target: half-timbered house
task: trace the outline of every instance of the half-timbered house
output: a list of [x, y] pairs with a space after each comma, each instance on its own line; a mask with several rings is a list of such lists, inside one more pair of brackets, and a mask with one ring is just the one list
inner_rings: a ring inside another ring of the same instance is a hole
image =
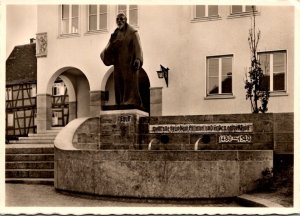
[[35, 121], [36, 111], [37, 69], [37, 60], [35, 56], [36, 43], [31, 43], [25, 45], [17, 46], [13, 49], [6, 62], [6, 139], [13, 139], [18, 137], [27, 135], [29, 133], [36, 133], [36, 125]]
[[[36, 97], [37, 89], [37, 68], [36, 45], [32, 40], [30, 44], [17, 46], [13, 49], [6, 62], [6, 95], [5, 93], [6, 101], [6, 140], [16, 139], [22, 136], [26, 136], [30, 133], [36, 133], [36, 125], [37, 103]], [[66, 125], [69, 121], [68, 98], [67, 88], [63, 81], [58, 77], [54, 83], [52, 89], [52, 125], [53, 127]]]

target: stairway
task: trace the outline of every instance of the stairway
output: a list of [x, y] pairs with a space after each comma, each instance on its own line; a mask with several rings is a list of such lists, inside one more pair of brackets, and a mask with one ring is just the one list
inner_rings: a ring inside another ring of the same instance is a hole
[[20, 137], [19, 140], [14, 141], [10, 141], [10, 144], [6, 144], [5, 151], [6, 151], [5, 174], [5, 181], [8, 183], [16, 183], [39, 184], [43, 184], [54, 185], [54, 140], [57, 134], [62, 128], [51, 128], [51, 130], [47, 130], [46, 132], [34, 134], [28, 134], [28, 137]]

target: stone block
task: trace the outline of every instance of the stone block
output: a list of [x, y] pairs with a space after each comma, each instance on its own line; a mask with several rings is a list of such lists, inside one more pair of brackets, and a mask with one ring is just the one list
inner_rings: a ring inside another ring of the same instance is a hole
[[162, 104], [158, 104], [158, 103], [156, 104], [150, 104], [150, 116], [161, 116], [162, 114]]
[[246, 192], [254, 190], [257, 186], [257, 180], [261, 178], [262, 178], [262, 171], [266, 169], [267, 168], [272, 168], [273, 166], [273, 160], [263, 160], [255, 159], [257, 160], [249, 161], [241, 161], [240, 164], [239, 174], [240, 178], [240, 194], [242, 194]]
[[98, 116], [101, 110], [101, 106], [95, 105], [91, 105], [89, 106], [90, 112], [90, 114], [88, 115], [93, 116]]
[[113, 144], [114, 142], [114, 137], [110, 135], [102, 135], [101, 133], [100, 138], [100, 143], [103, 144]]
[[96, 143], [76, 143], [78, 144], [74, 144], [74, 146], [75, 148], [84, 150], [88, 149], [92, 150], [90, 149], [98, 149], [98, 144]]
[[[198, 146], [198, 150], [222, 150], [222, 145], [216, 144], [199, 144]], [[195, 146], [194, 144], [193, 146]]]
[[262, 151], [256, 150], [258, 151], [238, 151], [238, 156], [240, 161], [272, 161], [273, 156], [273, 152], [272, 150], [268, 150]]
[[258, 120], [253, 122], [253, 128], [254, 132], [267, 133], [273, 133], [273, 124], [272, 120]]
[[90, 91], [90, 104], [93, 105], [101, 105], [101, 91]]
[[150, 104], [162, 104], [162, 88], [150, 88]]
[[264, 143], [266, 144], [275, 142], [274, 141], [274, 134], [270, 132], [255, 132], [254, 134], [253, 132], [252, 141], [254, 143]]
[[220, 149], [225, 150], [252, 150], [253, 148], [253, 144], [248, 144], [242, 143], [244, 144], [221, 144], [220, 143], [221, 147]]
[[292, 133], [275, 133], [274, 136], [274, 140], [277, 142], [293, 142], [294, 140], [294, 134]]
[[294, 151], [294, 142], [275, 142], [274, 150], [276, 154], [280, 154], [293, 153]]
[[248, 118], [247, 119], [247, 114], [242, 115], [234, 114], [230, 114], [228, 115], [212, 115], [212, 122], [229, 123], [240, 122], [238, 123], [243, 122], [247, 121], [245, 122], [247, 122]]
[[[90, 193], [94, 193], [95, 184], [94, 177], [94, 173], [93, 160], [87, 158], [84, 160], [80, 160], [72, 158], [64, 158], [66, 159], [56, 161], [57, 167], [57, 173], [56, 178], [58, 179], [57, 183], [59, 189], [72, 191]], [[74, 167], [73, 164], [77, 164]]]
[[273, 142], [271, 143], [254, 143], [252, 146], [252, 150], [273, 150], [274, 148], [274, 146]]

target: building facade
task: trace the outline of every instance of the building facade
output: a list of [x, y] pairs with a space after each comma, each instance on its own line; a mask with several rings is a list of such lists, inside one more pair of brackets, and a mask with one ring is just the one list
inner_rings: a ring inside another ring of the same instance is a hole
[[[15, 46], [6, 62], [6, 91], [5, 95], [6, 105], [6, 141], [12, 140], [22, 136], [28, 136], [29, 133], [37, 133], [37, 127], [36, 121], [37, 109], [36, 97], [37, 93], [37, 68], [36, 45], [33, 41], [29, 44]], [[69, 121], [70, 114], [69, 110], [68, 95], [68, 91], [65, 84], [59, 76], [52, 86], [52, 91], [51, 95], [52, 97], [51, 106], [52, 110], [51, 117], [51, 127], [61, 126], [65, 126]]]
[[6, 92], [5, 96], [6, 104], [6, 140], [12, 139], [16, 138], [20, 136], [25, 136], [29, 133], [36, 133], [36, 124], [35, 120], [36, 114], [36, 83], [37, 79], [36, 74], [36, 65], [35, 50], [36, 44], [32, 43], [27, 45], [16, 46], [8, 58], [6, 62]]
[[[68, 90], [69, 98], [69, 121], [77, 117], [98, 116], [104, 105], [114, 105], [113, 81], [112, 77], [113, 67], [106, 67], [100, 59], [100, 55], [116, 26], [115, 19], [118, 12], [123, 11], [128, 15], [128, 22], [138, 30], [141, 40], [144, 55], [143, 74], [143, 93], [145, 100], [149, 100], [150, 116], [165, 116], [251, 113], [250, 101], [246, 101], [245, 81], [251, 58], [248, 41], [249, 31], [253, 17], [252, 6], [240, 5], [223, 5], [219, 6], [197, 5], [162, 5], [158, 6], [150, 5], [38, 5], [37, 54], [37, 130], [42, 131], [51, 127], [52, 109], [52, 85], [59, 76], [64, 82]], [[266, 74], [266, 85], [270, 88], [271, 94], [268, 107], [271, 113], [294, 112], [294, 8], [290, 6], [254, 6], [257, 27], [261, 32], [261, 38], [258, 45], [258, 54], [261, 60], [262, 66]], [[168, 81], [168, 87], [164, 80], [157, 77], [157, 73], [160, 69], [160, 65], [169, 68]]]

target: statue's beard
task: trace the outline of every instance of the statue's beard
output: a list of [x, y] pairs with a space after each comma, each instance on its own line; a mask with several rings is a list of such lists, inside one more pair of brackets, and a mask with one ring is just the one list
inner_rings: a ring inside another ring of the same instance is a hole
[[119, 30], [120, 29], [123, 29], [125, 25], [125, 23], [118, 25]]

